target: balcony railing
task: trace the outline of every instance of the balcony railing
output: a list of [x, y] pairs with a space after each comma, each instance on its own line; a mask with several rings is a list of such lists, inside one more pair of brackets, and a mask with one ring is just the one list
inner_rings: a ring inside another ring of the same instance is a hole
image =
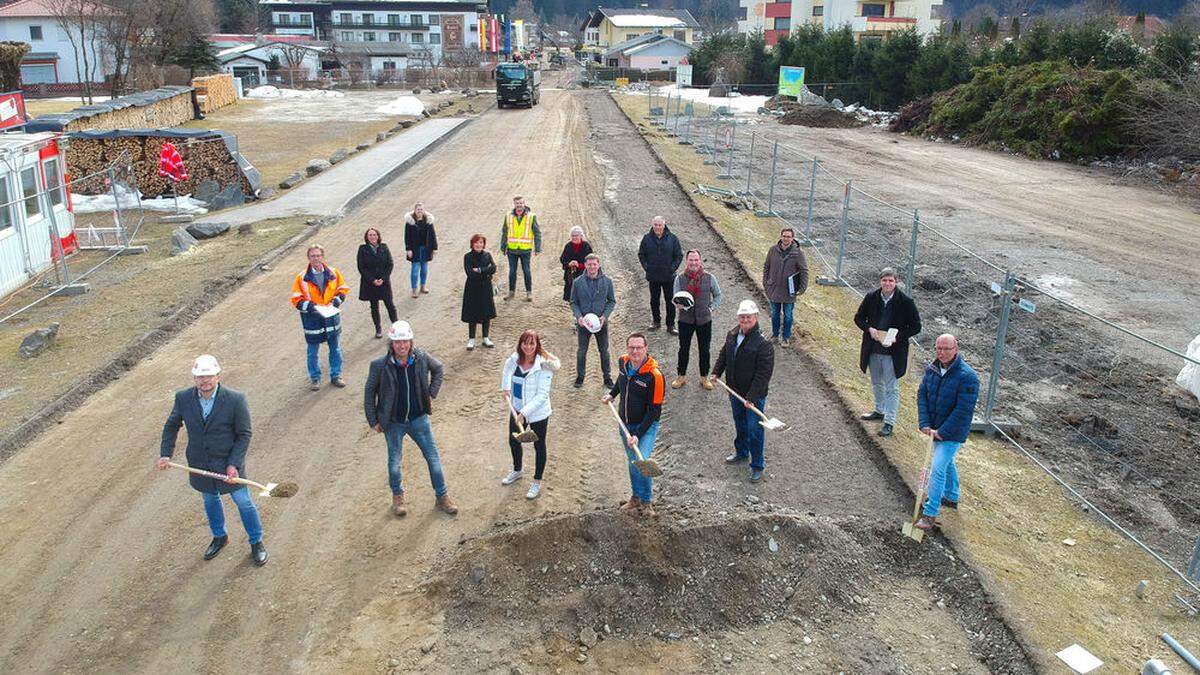
[[855, 32], [885, 32], [902, 30], [914, 26], [918, 23], [917, 18], [905, 17], [852, 16], [851, 29]]
[[330, 25], [334, 30], [349, 29], [376, 30], [386, 31], [389, 30], [429, 30], [430, 24], [423, 22], [393, 22], [381, 23], [373, 22], [367, 23], [361, 22], [347, 22], [335, 21]]

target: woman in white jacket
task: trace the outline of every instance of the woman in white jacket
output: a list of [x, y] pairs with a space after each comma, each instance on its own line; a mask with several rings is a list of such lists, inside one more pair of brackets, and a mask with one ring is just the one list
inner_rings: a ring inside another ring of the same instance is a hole
[[553, 374], [560, 366], [560, 360], [545, 350], [537, 331], [527, 330], [520, 336], [517, 349], [505, 362], [502, 374], [502, 391], [516, 409], [517, 417], [509, 415], [508, 438], [513, 461], [513, 469], [502, 481], [502, 485], [510, 485], [522, 477], [523, 445], [512, 436], [518, 431], [516, 422], [518, 418], [536, 433], [538, 439], [534, 444], [536, 455], [536, 469], [533, 482], [526, 496], [530, 500], [540, 495], [541, 482], [547, 458], [546, 437], [551, 408], [550, 397]]

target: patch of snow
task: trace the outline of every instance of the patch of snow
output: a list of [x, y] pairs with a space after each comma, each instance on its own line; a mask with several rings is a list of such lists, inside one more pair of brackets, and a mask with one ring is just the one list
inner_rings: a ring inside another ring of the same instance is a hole
[[376, 112], [388, 115], [407, 116], [420, 116], [425, 109], [424, 105], [417, 97], [410, 95], [403, 95], [384, 105], [375, 108]]
[[342, 98], [346, 95], [342, 92], [330, 90], [301, 90], [281, 88], [270, 85], [265, 85], [249, 89], [245, 94], [245, 98], [256, 99], [325, 98]]
[[618, 27], [665, 27], [684, 26], [685, 24], [680, 18], [654, 15], [629, 14], [631, 15], [619, 15], [608, 17], [613, 26]]
[[852, 115], [860, 121], [873, 126], [880, 127], [888, 127], [897, 117], [896, 113], [873, 110], [858, 104], [851, 104], [851, 105], [840, 107], [843, 111]]
[[1064, 300], [1073, 301], [1077, 295], [1071, 290], [1076, 288], [1080, 285], [1078, 280], [1065, 275], [1053, 273], [1046, 273], [1036, 277], [1032, 280], [1037, 286], [1053, 293]]
[[[733, 112], [753, 113], [765, 104], [769, 96], [755, 96], [739, 95], [726, 98], [708, 96], [708, 88], [681, 88], [676, 85], [656, 89], [655, 95], [656, 99], [669, 95], [673, 98], [680, 96], [685, 100], [695, 103], [716, 107], [726, 106]], [[633, 91], [628, 92], [634, 94], [645, 94], [645, 91]]]
[[[72, 208], [75, 213], [95, 213], [115, 210], [118, 200], [122, 209], [134, 209], [139, 207], [143, 210], [170, 213], [176, 212], [176, 200], [171, 197], [160, 197], [152, 199], [142, 198], [140, 202], [130, 189], [117, 186], [117, 194], [119, 199], [115, 199], [111, 193], [96, 195], [71, 195]], [[208, 210], [204, 202], [194, 199], [189, 195], [181, 195], [178, 199], [178, 211], [185, 214], [196, 215], [206, 214]]]

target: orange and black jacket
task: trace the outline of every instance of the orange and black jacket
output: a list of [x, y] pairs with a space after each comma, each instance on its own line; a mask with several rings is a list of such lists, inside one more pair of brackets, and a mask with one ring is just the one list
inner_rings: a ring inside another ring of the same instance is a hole
[[619, 375], [609, 395], [620, 398], [618, 406], [619, 415], [632, 435], [640, 437], [655, 423], [660, 419], [662, 405], [665, 394], [665, 380], [655, 360], [651, 357], [633, 374], [629, 374], [629, 355], [622, 355], [618, 361]]
[[339, 308], [350, 290], [339, 270], [326, 266], [325, 284], [323, 288], [316, 285], [311, 266], [305, 272], [297, 275], [294, 280], [290, 302], [299, 311], [306, 340], [309, 344], [318, 344], [325, 341], [341, 330], [340, 314], [325, 318], [316, 312], [313, 305], [331, 305]]

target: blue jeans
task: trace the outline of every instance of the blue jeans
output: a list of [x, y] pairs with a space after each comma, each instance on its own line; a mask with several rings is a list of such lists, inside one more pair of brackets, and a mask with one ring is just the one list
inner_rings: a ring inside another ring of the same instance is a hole
[[[626, 439], [623, 433], [621, 433], [622, 442], [629, 461], [628, 468], [633, 496], [637, 497], [641, 502], [649, 504], [652, 498], [652, 479], [642, 475], [633, 463], [637, 458]], [[648, 459], [652, 453], [659, 428], [659, 422], [654, 422], [644, 434], [638, 438], [638, 449], [643, 457]]]
[[[339, 343], [340, 331], [327, 334], [327, 342], [329, 346], [329, 366], [331, 378], [339, 378], [342, 365], [342, 355]], [[321, 371], [319, 363], [319, 350], [321, 343], [307, 343], [307, 368], [310, 379], [319, 382], [321, 378]]]
[[771, 315], [772, 337], [780, 337], [780, 321], [782, 313], [782, 339], [786, 340], [790, 340], [793, 326], [793, 315], [794, 303], [781, 303], [771, 302]]
[[869, 357], [869, 371], [873, 389], [875, 411], [883, 414], [885, 424], [895, 425], [900, 399], [900, 393], [899, 384], [895, 374], [892, 355], [887, 354], [871, 353]]
[[956, 502], [959, 500], [959, 480], [954, 458], [962, 443], [958, 442], [934, 441], [933, 458], [928, 487], [928, 497], [923, 510], [924, 515], [932, 517], [937, 515], [943, 498]]
[[531, 262], [532, 252], [527, 250], [520, 253], [507, 252], [508, 268], [508, 288], [510, 292], [514, 292], [516, 287], [516, 282], [517, 266], [519, 262], [522, 269], [524, 283], [526, 292], [531, 292], [532, 285], [531, 276]]
[[435, 495], [442, 498], [447, 492], [442, 467], [432, 432], [429, 415], [423, 415], [409, 422], [392, 422], [386, 425], [384, 432], [388, 451], [388, 470], [390, 487], [394, 495], [403, 494], [401, 464], [403, 439], [406, 434], [417, 444], [426, 461]]
[[[251, 545], [259, 543], [263, 536], [263, 529], [257, 509], [247, 487], [243, 487], [228, 494], [238, 508], [241, 519]], [[223, 507], [219, 493], [202, 493], [205, 510], [213, 537], [226, 537], [225, 521]]]
[[411, 263], [410, 276], [410, 284], [413, 291], [417, 290], [418, 286], [418, 276], [421, 287], [426, 285], [428, 270], [428, 261], [425, 260], [425, 246], [418, 246], [413, 253], [413, 259]]
[[[730, 399], [735, 429], [735, 437], [734, 444], [736, 455], [741, 458], [750, 457], [750, 465], [752, 469], [763, 470], [765, 466], [764, 459], [764, 429], [759, 423], [759, 417], [736, 398], [731, 395]], [[752, 403], [761, 411], [765, 411], [766, 396]]]

